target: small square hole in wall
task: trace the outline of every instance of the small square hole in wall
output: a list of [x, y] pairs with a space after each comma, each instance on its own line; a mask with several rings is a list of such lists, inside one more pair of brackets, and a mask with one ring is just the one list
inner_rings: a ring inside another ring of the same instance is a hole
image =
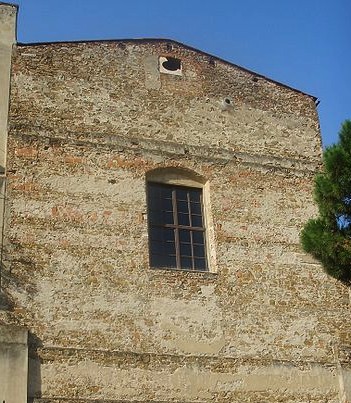
[[159, 59], [159, 70], [162, 74], [163, 73], [182, 76], [182, 64], [180, 59], [172, 57], [168, 57], [160, 56]]

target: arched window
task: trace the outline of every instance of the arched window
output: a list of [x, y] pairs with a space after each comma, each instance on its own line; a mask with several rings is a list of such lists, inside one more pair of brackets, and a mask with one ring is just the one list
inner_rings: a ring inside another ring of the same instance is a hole
[[206, 206], [206, 180], [192, 171], [178, 168], [161, 168], [148, 172], [147, 177], [147, 192], [150, 266], [154, 268], [163, 268], [196, 271], [209, 271], [210, 267], [208, 223], [208, 212]]

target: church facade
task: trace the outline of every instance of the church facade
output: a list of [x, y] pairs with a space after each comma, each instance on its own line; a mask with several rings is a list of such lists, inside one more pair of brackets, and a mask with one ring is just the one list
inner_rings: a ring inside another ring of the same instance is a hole
[[28, 44], [15, 42], [16, 6], [0, 3], [0, 83], [4, 90], [0, 100], [1, 229], [0, 354], [0, 400], [7, 403], [106, 402], [202, 403], [213, 402], [346, 402], [351, 399], [349, 289], [324, 274], [320, 266], [300, 249], [299, 236], [303, 224], [317, 212], [312, 197], [313, 179], [321, 164], [321, 143], [315, 97], [178, 42], [164, 39], [123, 40]]

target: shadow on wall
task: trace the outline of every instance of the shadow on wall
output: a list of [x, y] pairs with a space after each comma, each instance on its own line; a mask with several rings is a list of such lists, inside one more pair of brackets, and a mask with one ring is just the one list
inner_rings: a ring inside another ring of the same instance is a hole
[[[12, 250], [0, 250], [1, 255], [5, 254], [11, 257], [10, 259], [0, 262], [0, 311], [12, 311], [17, 306], [9, 290], [13, 288], [19, 291], [29, 294], [35, 294], [37, 290], [32, 277], [32, 273], [35, 266], [32, 256], [28, 256], [24, 247], [19, 243], [15, 243], [11, 246]], [[16, 259], [12, 258], [17, 255]], [[13, 270], [14, 266], [16, 270]]]
[[37, 336], [30, 332], [29, 331], [28, 338], [28, 392], [28, 403], [33, 403], [36, 398], [41, 398], [41, 360], [39, 356], [38, 350], [43, 346], [42, 342]]
[[0, 289], [0, 312], [1, 310], [6, 311], [11, 311], [13, 310], [14, 304], [9, 295], [5, 290]]

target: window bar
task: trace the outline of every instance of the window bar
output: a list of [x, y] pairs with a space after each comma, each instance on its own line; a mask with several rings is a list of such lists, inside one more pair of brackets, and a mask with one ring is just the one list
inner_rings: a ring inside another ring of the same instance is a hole
[[181, 269], [180, 245], [179, 232], [178, 217], [177, 206], [176, 191], [174, 188], [172, 191], [172, 195], [173, 215], [174, 226], [175, 242], [176, 261], [176, 265], [178, 269]]
[[[193, 231], [189, 229], [190, 239], [191, 258], [192, 265], [192, 269], [195, 270], [194, 248], [193, 239]], [[191, 208], [190, 197], [190, 193], [191, 192], [187, 191], [187, 202], [188, 208], [189, 224], [191, 229], [193, 227], [192, 223]]]
[[204, 254], [205, 270], [209, 269], [208, 268], [208, 264], [207, 257], [208, 259], [207, 252], [206, 241], [205, 224], [206, 226], [204, 212], [203, 195], [204, 194], [200, 193], [200, 207], [202, 223], [203, 233], [203, 240], [204, 250]]

